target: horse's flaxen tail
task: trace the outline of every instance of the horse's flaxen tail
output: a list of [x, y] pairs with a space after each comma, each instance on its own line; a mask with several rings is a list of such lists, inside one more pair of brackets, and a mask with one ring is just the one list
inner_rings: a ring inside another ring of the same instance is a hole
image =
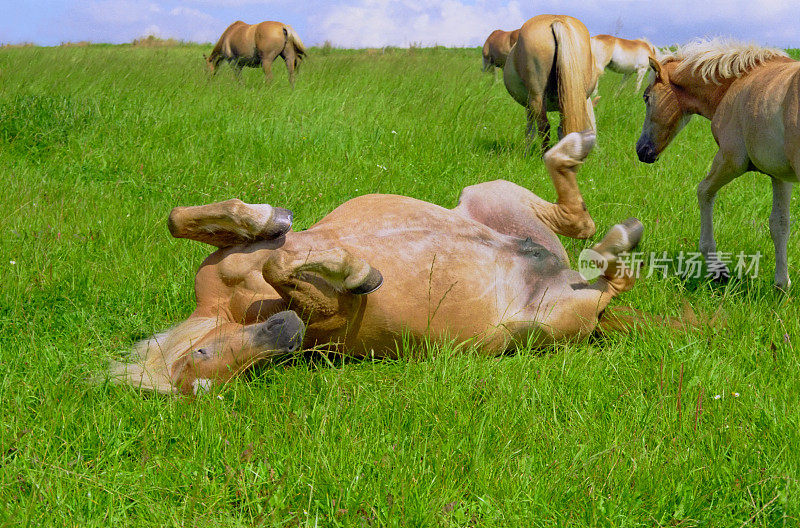
[[584, 78], [585, 63], [584, 59], [588, 55], [591, 60], [591, 49], [586, 49], [575, 30], [567, 26], [562, 21], [554, 21], [551, 26], [556, 44], [556, 56], [555, 64], [557, 75], [559, 104], [562, 117], [563, 135], [573, 132], [580, 132], [590, 128], [591, 124], [588, 114], [587, 103], [587, 89]]
[[291, 44], [294, 48], [297, 56], [297, 60], [298, 64], [304, 57], [307, 53], [306, 49], [303, 43], [300, 38], [291, 26], [287, 25], [284, 25], [283, 28], [287, 40], [287, 44]]
[[725, 316], [720, 307], [713, 315], [699, 317], [688, 304], [684, 303], [681, 317], [659, 316], [628, 307], [608, 307], [600, 316], [595, 330], [596, 334], [605, 335], [618, 332], [623, 333], [629, 333], [637, 327], [645, 328], [653, 326], [667, 327], [676, 330], [688, 331], [703, 328], [716, 328], [725, 326]]

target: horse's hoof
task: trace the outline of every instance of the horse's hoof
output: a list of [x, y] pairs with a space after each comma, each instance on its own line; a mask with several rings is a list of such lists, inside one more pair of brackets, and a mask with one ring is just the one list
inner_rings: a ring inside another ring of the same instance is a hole
[[362, 283], [355, 287], [347, 290], [351, 293], [357, 295], [365, 295], [373, 292], [380, 288], [383, 282], [382, 274], [376, 268], [371, 268], [368, 275]]
[[301, 348], [305, 332], [305, 325], [297, 314], [294, 311], [288, 310], [276, 314], [267, 319], [264, 323], [261, 323], [255, 337], [256, 345], [264, 350], [282, 353], [293, 353]]
[[291, 210], [278, 207], [272, 207], [272, 213], [266, 227], [259, 234], [257, 238], [269, 240], [277, 238], [287, 233], [291, 228], [293, 220], [293, 214]]
[[628, 238], [628, 242], [630, 245], [629, 249], [635, 248], [639, 243], [643, 234], [644, 227], [641, 221], [634, 217], [631, 217], [620, 223], [626, 230]]
[[608, 253], [615, 255], [628, 251], [636, 247], [640, 241], [643, 233], [644, 227], [642, 223], [637, 219], [632, 217], [611, 227], [601, 241], [591, 249], [601, 254]]

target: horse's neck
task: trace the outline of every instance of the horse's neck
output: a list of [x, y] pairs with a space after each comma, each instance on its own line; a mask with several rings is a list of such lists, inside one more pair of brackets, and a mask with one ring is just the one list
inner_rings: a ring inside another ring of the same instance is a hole
[[717, 108], [731, 85], [737, 79], [724, 79], [718, 84], [703, 80], [699, 73], [686, 70], [679, 75], [671, 76], [670, 81], [681, 89], [679, 96], [682, 105], [689, 113], [701, 115], [711, 120], [715, 113]]

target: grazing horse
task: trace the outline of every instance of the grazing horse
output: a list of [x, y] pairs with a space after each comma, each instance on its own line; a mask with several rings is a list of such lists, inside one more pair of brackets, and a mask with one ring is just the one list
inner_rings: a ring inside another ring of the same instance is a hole
[[261, 360], [304, 347], [321, 346], [357, 357], [396, 357], [406, 352], [402, 344], [431, 340], [473, 344], [484, 353], [498, 355], [520, 344], [540, 345], [586, 337], [596, 330], [624, 329], [619, 316], [602, 314], [611, 300], [634, 285], [634, 277], [617, 255], [636, 246], [642, 234], [642, 224], [634, 218], [614, 226], [594, 248], [604, 273], [592, 284], [569, 267], [567, 255], [556, 234], [586, 239], [596, 231], [577, 187], [576, 173], [594, 144], [594, 133], [571, 133], [543, 157], [557, 192], [557, 203], [550, 203], [517, 185], [501, 179], [464, 188], [457, 207], [452, 210], [404, 196], [366, 195], [347, 201], [306, 231], [291, 232], [291, 212], [268, 205], [250, 205], [235, 199], [208, 205], [175, 208], [168, 219], [172, 236], [200, 241], [219, 247], [201, 265], [195, 279], [196, 310], [185, 322], [136, 346], [133, 362], [112, 365], [111, 380], [162, 392], [192, 393], [211, 383], [224, 382]]
[[295, 72], [307, 52], [299, 37], [291, 26], [279, 22], [267, 21], [252, 25], [237, 20], [225, 30], [208, 57], [204, 57], [210, 71], [215, 74], [221, 61], [226, 60], [233, 65], [238, 77], [243, 67], [263, 67], [266, 83], [272, 80], [272, 64], [278, 56], [283, 57], [287, 67], [290, 85], [294, 87]]
[[546, 114], [549, 109], [561, 112], [562, 120], [558, 136], [595, 127], [593, 104], [589, 98], [595, 89], [598, 75], [592, 55], [589, 33], [583, 23], [572, 17], [560, 15], [540, 15], [529, 20], [521, 27], [517, 43], [509, 53], [504, 70], [505, 85], [510, 95], [527, 110], [527, 134], [532, 140], [534, 127], [547, 143], [550, 129]]
[[717, 252], [713, 232], [713, 207], [716, 194], [720, 188], [747, 171], [757, 171], [769, 175], [772, 181], [773, 201], [769, 224], [776, 257], [775, 286], [783, 291], [790, 286], [787, 259], [787, 246], [789, 231], [789, 210], [792, 185], [800, 176], [800, 62], [792, 60], [781, 50], [715, 39], [694, 41], [659, 61], [650, 60], [657, 77], [644, 92], [646, 112], [642, 133], [636, 145], [639, 160], [652, 164], [694, 113], [710, 119], [713, 135], [719, 147], [706, 178], [698, 184], [697, 193], [701, 216], [701, 229], [699, 248], [716, 279], [725, 280], [730, 276], [728, 268]]
[[512, 47], [516, 44], [519, 34], [519, 29], [511, 31], [504, 31], [499, 29], [492, 32], [486, 40], [484, 44], [482, 52], [483, 56], [483, 72], [489, 71], [494, 72], [495, 67], [503, 68], [506, 62], [506, 59]]
[[637, 73], [636, 91], [639, 91], [645, 76], [650, 69], [649, 61], [658, 57], [656, 48], [646, 39], [627, 40], [609, 35], [602, 34], [591, 37], [591, 45], [597, 68], [601, 73], [606, 69], [625, 75], [618, 88], [617, 93], [621, 90], [625, 83], [633, 73]]

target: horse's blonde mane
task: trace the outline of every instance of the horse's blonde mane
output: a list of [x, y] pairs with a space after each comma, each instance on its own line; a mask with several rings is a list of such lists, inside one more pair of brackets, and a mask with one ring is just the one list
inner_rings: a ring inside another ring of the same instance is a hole
[[191, 318], [162, 333], [157, 334], [136, 344], [130, 355], [131, 363], [111, 361], [108, 371], [108, 378], [113, 383], [130, 385], [146, 390], [165, 393], [172, 393], [171, 368], [175, 361], [185, 354], [198, 341], [219, 325], [219, 320], [215, 318], [196, 318]]
[[769, 48], [725, 38], [715, 38], [711, 39], [696, 39], [663, 56], [660, 62], [682, 61], [674, 73], [679, 74], [684, 72], [699, 73], [704, 82], [719, 84], [721, 80], [739, 77], [758, 65], [778, 57], [789, 57], [784, 51], [776, 48]]

